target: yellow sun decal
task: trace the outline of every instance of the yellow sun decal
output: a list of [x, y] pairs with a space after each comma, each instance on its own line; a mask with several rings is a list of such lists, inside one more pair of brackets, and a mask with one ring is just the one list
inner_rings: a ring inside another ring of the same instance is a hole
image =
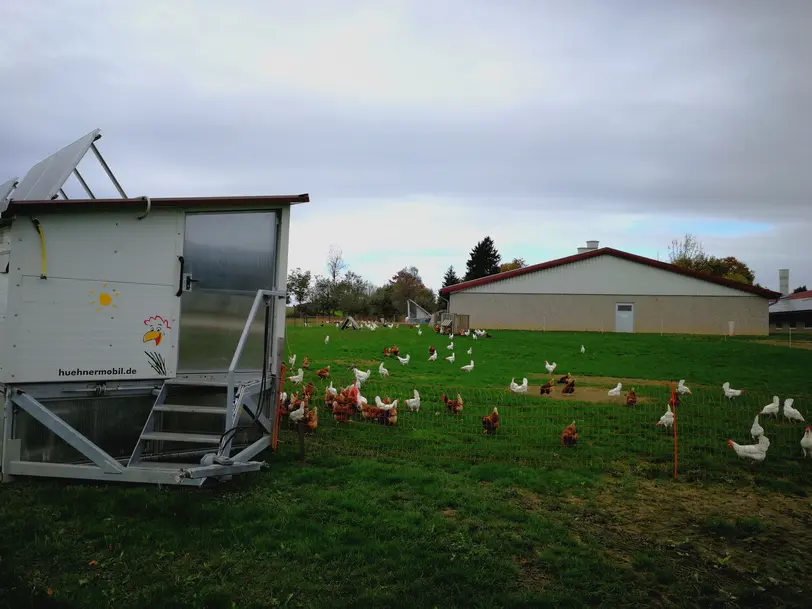
[[97, 292], [93, 290], [90, 290], [89, 294], [94, 297], [90, 304], [96, 306], [96, 312], [101, 312], [106, 307], [118, 308], [116, 304], [114, 304], [114, 298], [118, 297], [119, 293], [113, 288], [108, 288], [108, 284], [106, 282], [102, 287], [102, 291]]

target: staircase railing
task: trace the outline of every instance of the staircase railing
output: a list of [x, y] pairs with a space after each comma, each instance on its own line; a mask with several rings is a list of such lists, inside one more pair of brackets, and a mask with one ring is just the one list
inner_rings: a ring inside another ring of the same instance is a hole
[[[285, 291], [259, 289], [257, 292], [227, 372], [227, 384], [225, 430], [227, 432], [235, 427], [238, 417], [235, 401], [236, 387], [236, 370], [255, 319], [260, 309], [260, 304], [264, 302], [266, 308], [270, 305], [270, 298], [275, 297], [283, 298], [287, 295]], [[233, 434], [222, 448], [221, 454], [229, 456]], [[270, 358], [268, 362], [263, 360], [262, 375], [268, 374], [271, 363]], [[267, 330], [271, 333], [270, 341], [273, 337], [274, 319], [270, 320], [271, 328]]]

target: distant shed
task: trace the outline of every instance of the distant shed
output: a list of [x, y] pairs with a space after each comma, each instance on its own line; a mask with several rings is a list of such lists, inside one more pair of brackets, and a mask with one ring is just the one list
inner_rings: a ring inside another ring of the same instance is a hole
[[573, 331], [604, 331], [650, 333], [720, 334], [765, 335], [769, 333], [769, 302], [781, 294], [766, 289], [684, 269], [670, 264], [612, 248], [598, 248], [598, 242], [592, 240], [575, 255], [457, 284], [443, 289], [440, 294], [449, 299], [449, 312], [469, 314], [471, 327], [497, 329], [519, 329]]

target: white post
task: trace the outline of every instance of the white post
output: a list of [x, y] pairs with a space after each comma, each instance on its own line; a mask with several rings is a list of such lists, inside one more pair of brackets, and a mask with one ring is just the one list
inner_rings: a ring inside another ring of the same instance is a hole
[[789, 347], [791, 350], [792, 346], [792, 329], [790, 326], [788, 329], [789, 331], [789, 335], [788, 333], [789, 339]]
[[661, 316], [661, 337], [663, 336], [663, 332], [664, 328], [663, 318]]

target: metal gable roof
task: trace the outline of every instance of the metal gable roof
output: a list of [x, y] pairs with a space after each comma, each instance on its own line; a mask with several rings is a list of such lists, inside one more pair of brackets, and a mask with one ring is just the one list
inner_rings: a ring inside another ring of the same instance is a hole
[[450, 294], [477, 286], [495, 282], [505, 279], [561, 266], [601, 256], [607, 255], [666, 271], [757, 295], [771, 300], [780, 297], [780, 293], [766, 289], [682, 268], [672, 264], [659, 261], [616, 249], [606, 247], [522, 268], [504, 272], [461, 283], [441, 289], [441, 294], [446, 296]]

